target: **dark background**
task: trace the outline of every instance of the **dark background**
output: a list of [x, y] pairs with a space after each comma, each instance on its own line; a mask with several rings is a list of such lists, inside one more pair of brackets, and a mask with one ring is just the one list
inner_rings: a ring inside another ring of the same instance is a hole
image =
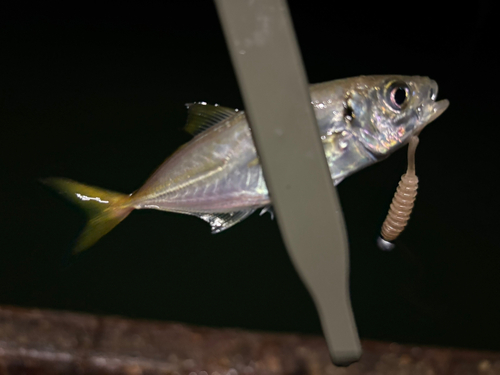
[[[140, 186], [158, 165], [189, 137], [181, 131], [186, 115], [184, 102], [203, 101], [239, 108], [243, 106], [213, 2], [143, 1], [126, 4], [71, 2], [71, 6], [48, 3], [34, 7], [17, 1], [0, 10], [0, 122], [0, 303], [185, 322], [193, 324], [266, 330], [321, 333], [314, 305], [291, 264], [275, 221], [255, 215], [222, 234], [212, 236], [206, 223], [193, 217], [155, 211], [136, 211], [92, 249], [65, 268], [62, 262], [84, 221], [83, 216], [38, 183], [41, 177], [62, 176], [129, 194]], [[488, 1], [475, 1], [466, 7], [442, 8], [437, 2], [377, 3], [367, 8], [358, 3], [326, 1], [290, 1], [290, 7], [309, 79], [312, 83], [361, 74], [401, 74], [430, 76], [440, 84], [439, 98], [448, 98], [452, 104], [444, 115], [423, 132], [417, 155], [417, 170], [421, 183], [412, 221], [392, 252], [381, 252], [374, 243], [400, 176], [406, 168], [406, 152], [401, 150], [387, 160], [347, 178], [338, 188], [344, 211], [351, 247], [351, 299], [360, 334], [363, 338], [500, 350], [498, 211], [497, 155], [499, 94], [497, 17]]]

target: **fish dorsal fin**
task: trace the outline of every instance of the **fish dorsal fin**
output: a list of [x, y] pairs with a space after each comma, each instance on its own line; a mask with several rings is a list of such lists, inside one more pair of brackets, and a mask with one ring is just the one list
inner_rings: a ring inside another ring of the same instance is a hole
[[217, 105], [210, 105], [204, 102], [196, 103], [186, 104], [188, 111], [188, 115], [187, 122], [184, 128], [185, 131], [194, 136], [215, 125], [237, 114], [238, 110], [233, 109]]
[[248, 210], [238, 211], [226, 213], [192, 213], [192, 215], [197, 216], [211, 225], [211, 229], [213, 234], [221, 232], [240, 222], [252, 214], [256, 209], [250, 209]]

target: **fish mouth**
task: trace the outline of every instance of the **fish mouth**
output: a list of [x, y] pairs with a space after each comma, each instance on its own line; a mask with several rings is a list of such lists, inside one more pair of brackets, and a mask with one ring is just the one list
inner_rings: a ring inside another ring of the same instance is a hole
[[436, 119], [447, 109], [449, 105], [449, 101], [447, 99], [443, 99], [433, 104], [428, 113], [428, 118], [423, 122], [422, 123], [416, 133], [420, 133], [424, 127], [428, 125]]

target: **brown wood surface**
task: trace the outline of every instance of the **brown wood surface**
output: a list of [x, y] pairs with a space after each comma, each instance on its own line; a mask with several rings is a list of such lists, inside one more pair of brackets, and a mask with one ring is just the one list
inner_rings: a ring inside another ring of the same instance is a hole
[[446, 348], [420, 347], [363, 340], [363, 355], [361, 361], [346, 368], [333, 367], [324, 339], [320, 337], [291, 334], [282, 334], [226, 329], [195, 327], [177, 323], [145, 321], [48, 310], [32, 310], [5, 306], [0, 308], [0, 375], [10, 374], [125, 374], [129, 375], [150, 374], [222, 375], [285, 374], [420, 374], [424, 375], [439, 374], [500, 374], [500, 353]]

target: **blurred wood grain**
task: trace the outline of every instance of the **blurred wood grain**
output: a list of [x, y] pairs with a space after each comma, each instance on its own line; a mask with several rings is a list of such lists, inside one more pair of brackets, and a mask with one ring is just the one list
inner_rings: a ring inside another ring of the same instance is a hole
[[0, 375], [37, 374], [116, 374], [133, 375], [174, 374], [179, 375], [322, 374], [334, 375], [369, 374], [489, 374], [500, 374], [500, 353], [447, 348], [419, 347], [371, 341], [363, 341], [364, 354], [360, 362], [345, 368], [332, 366], [324, 338], [304, 335], [251, 332], [235, 329], [219, 329], [190, 326], [178, 323], [145, 321], [58, 311], [26, 309], [16, 307], [2, 306], [0, 310]]

